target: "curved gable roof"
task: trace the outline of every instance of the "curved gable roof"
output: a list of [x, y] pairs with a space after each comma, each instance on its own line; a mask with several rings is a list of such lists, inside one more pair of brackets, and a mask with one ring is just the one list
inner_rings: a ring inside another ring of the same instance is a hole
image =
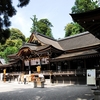
[[31, 43], [26, 43], [20, 48], [22, 49], [27, 47], [31, 49], [29, 50], [35, 50], [39, 47]]
[[[67, 37], [63, 39], [58, 40], [58, 41], [43, 35], [38, 33], [34, 34], [33, 33], [33, 37], [34, 37], [43, 45], [39, 46], [35, 46], [35, 45], [31, 43], [32, 40], [30, 42], [30, 43], [28, 43], [22, 47], [26, 47], [25, 46], [30, 48], [32, 50], [36, 50], [40, 49], [38, 50], [45, 48], [46, 48], [50, 45], [51, 45], [56, 48], [60, 50], [66, 51], [71, 50], [80, 49], [85, 47], [89, 47], [93, 46], [100, 45], [100, 40], [93, 35], [87, 31], [88, 32], [85, 32], [71, 36]], [[32, 38], [32, 34], [31, 37]]]
[[35, 35], [39, 41], [43, 42], [42, 43], [51, 45], [56, 48], [60, 50], [64, 50], [63, 49], [59, 44], [58, 41], [45, 36], [40, 34], [35, 34]]

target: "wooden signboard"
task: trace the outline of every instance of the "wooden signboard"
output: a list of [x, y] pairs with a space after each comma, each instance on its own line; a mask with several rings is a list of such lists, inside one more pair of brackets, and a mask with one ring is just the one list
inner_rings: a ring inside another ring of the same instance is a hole
[[38, 74], [41, 70], [41, 66], [38, 66], [36, 67], [37, 69]]
[[3, 81], [4, 80], [5, 83], [6, 81], [6, 69], [3, 70], [4, 77]]
[[6, 69], [5, 70], [4, 68], [3, 73], [6, 74]]
[[88, 69], [87, 72], [87, 85], [96, 85], [96, 70], [94, 69]]

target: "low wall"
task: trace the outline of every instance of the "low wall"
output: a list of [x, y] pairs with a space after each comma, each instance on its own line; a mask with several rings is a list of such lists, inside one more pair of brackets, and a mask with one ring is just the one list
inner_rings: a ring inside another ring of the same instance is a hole
[[54, 76], [53, 81], [55, 82], [53, 83], [58, 83], [71, 84], [86, 84], [86, 77], [82, 76]]

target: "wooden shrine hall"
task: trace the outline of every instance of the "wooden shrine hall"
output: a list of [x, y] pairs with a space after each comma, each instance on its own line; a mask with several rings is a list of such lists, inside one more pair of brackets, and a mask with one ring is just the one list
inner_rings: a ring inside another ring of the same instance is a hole
[[[94, 69], [96, 70], [96, 74], [99, 73], [100, 63], [100, 41], [96, 33], [100, 32], [99, 31], [99, 26], [96, 25], [96, 23], [100, 20], [99, 18], [100, 14], [96, 14], [99, 15], [95, 17], [95, 13], [99, 13], [99, 10], [95, 10], [96, 12], [91, 14], [91, 16], [89, 16], [90, 14], [90, 12], [87, 13], [88, 18], [88, 20], [87, 17], [83, 17], [83, 19], [85, 20], [84, 22], [80, 16], [84, 16], [83, 15], [83, 13], [78, 15], [79, 14], [71, 14], [72, 18], [80, 24], [81, 24], [84, 26], [86, 22], [87, 21], [89, 21], [86, 27], [86, 29], [87, 31], [76, 35], [67, 37], [62, 39], [56, 40], [43, 35], [38, 33], [32, 33], [30, 37], [29, 41], [22, 46], [17, 54], [10, 55], [8, 56], [10, 59], [8, 64], [6, 65], [0, 65], [0, 72], [2, 73], [4, 68], [5, 70], [6, 68], [6, 73], [15, 74], [23, 73], [24, 72], [26, 74], [34, 74], [36, 77], [38, 74], [37, 70], [39, 66], [40, 67], [41, 73], [44, 75], [45, 79], [51, 80], [51, 82], [56, 83], [76, 84], [87, 84], [87, 70], [90, 69]], [[95, 25], [91, 24], [95, 22]], [[91, 19], [92, 21], [92, 22], [90, 21]], [[89, 27], [88, 25], [89, 23]]]
[[57, 83], [77, 84], [86, 84], [86, 70], [89, 69], [96, 69], [98, 68], [100, 64], [100, 59], [99, 61], [100, 55], [98, 49], [100, 45], [100, 40], [90, 33], [89, 32], [85, 32], [74, 36], [72, 36], [62, 39], [58, 40], [58, 41], [47, 37], [38, 33], [32, 33], [28, 42], [24, 44], [17, 54], [9, 55], [10, 60], [9, 63], [9, 64], [1, 66], [0, 65], [0, 70], [2, 74], [3, 69], [6, 69], [6, 73], [15, 74], [17, 74], [21, 72], [27, 74], [33, 74], [37, 76], [38, 75], [37, 68], [39, 66], [41, 66], [41, 72], [45, 77], [46, 79], [50, 79], [50, 76], [52, 76], [52, 82]]

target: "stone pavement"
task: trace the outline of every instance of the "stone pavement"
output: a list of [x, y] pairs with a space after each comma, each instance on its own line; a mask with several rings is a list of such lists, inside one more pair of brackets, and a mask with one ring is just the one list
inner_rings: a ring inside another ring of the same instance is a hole
[[74, 85], [60, 84], [56, 85], [58, 84], [45, 84], [45, 86], [46, 87], [42, 88], [39, 86], [36, 88], [35, 89], [33, 83], [23, 84], [18, 84], [17, 82], [13, 82], [9, 83], [8, 82], [4, 83], [5, 82], [0, 82], [0, 100], [91, 100], [93, 98], [93, 94], [91, 90], [91, 86], [81, 85]]

